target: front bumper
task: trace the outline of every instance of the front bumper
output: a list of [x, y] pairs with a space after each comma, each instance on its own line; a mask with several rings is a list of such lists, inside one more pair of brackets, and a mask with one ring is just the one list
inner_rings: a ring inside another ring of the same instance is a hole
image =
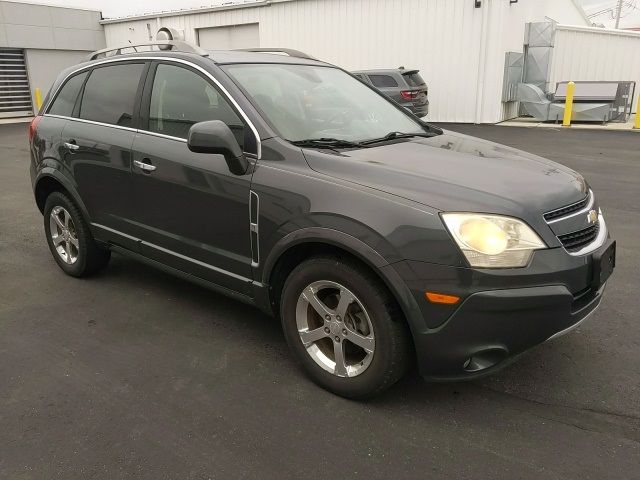
[[[450, 267], [420, 262], [406, 261], [391, 265], [405, 282], [422, 313], [422, 318], [410, 320], [420, 373], [425, 377], [434, 380], [451, 380], [470, 379], [492, 373], [528, 349], [571, 330], [595, 311], [602, 299], [604, 285], [593, 288], [594, 259], [600, 252], [579, 257], [568, 255], [562, 248], [537, 251], [527, 268], [496, 270]], [[462, 300], [456, 306], [430, 304], [424, 297], [424, 291], [434, 291], [460, 296]]]
[[553, 286], [498, 290], [473, 294], [466, 300], [438, 333], [420, 336], [421, 350], [428, 352], [427, 357], [431, 360], [424, 365], [423, 372], [425, 376], [443, 380], [469, 378], [490, 374], [524, 351], [576, 326], [596, 309], [602, 298], [603, 288], [594, 293], [587, 304], [578, 310], [573, 310], [574, 296], [562, 285]]

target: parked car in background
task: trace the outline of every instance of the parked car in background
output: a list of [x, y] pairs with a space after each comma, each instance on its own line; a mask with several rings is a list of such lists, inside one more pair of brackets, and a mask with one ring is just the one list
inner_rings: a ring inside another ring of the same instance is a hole
[[366, 83], [375, 87], [383, 93], [419, 117], [427, 116], [429, 109], [428, 92], [428, 88], [418, 70], [408, 70], [403, 67], [386, 70], [369, 70], [357, 71], [351, 72], [357, 77]]

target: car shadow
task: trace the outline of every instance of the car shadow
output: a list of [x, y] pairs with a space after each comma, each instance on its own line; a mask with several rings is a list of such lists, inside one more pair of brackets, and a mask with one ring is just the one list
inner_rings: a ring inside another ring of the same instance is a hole
[[[118, 289], [145, 291], [152, 302], [169, 297], [177, 301], [164, 313], [174, 321], [185, 322], [194, 321], [181, 312], [185, 310], [205, 315], [209, 312], [215, 312], [215, 319], [210, 318], [211, 338], [228, 335], [228, 322], [233, 322], [233, 327], [239, 331], [232, 341], [238, 343], [244, 338], [257, 339], [270, 346], [267, 355], [275, 354], [280, 361], [272, 367], [281, 370], [273, 372], [274, 379], [295, 376], [295, 382], [300, 382], [303, 390], [312, 389], [316, 395], [330, 399], [333, 395], [312, 384], [305, 376], [289, 352], [278, 318], [266, 314], [255, 307], [230, 298], [121, 255], [113, 255], [110, 265], [104, 272], [92, 278], [95, 282], [106, 283]], [[527, 361], [510, 365], [490, 376], [470, 381], [450, 382], [428, 382], [421, 377], [415, 366], [394, 386], [379, 396], [361, 403], [372, 408], [409, 408], [422, 409], [427, 405], [432, 409], [445, 411], [458, 404], [461, 398], [467, 398], [464, 403], [468, 403], [470, 397], [475, 399], [470, 403], [476, 403], [488, 397], [497, 398], [509, 394], [508, 389], [502, 385], [502, 380], [521, 375], [523, 370], [534, 369], [536, 361]], [[267, 357], [258, 361], [270, 361]], [[262, 355], [259, 350], [255, 355]]]

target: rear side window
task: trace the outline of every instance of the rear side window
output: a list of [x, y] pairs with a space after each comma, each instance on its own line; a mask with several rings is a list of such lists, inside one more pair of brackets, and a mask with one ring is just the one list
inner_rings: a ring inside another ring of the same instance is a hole
[[403, 74], [403, 77], [409, 87], [419, 87], [425, 85], [425, 83], [423, 79], [419, 73], [415, 72], [416, 73], [409, 73]]
[[64, 85], [55, 99], [48, 113], [56, 115], [67, 116], [72, 116], [74, 106], [83, 83], [88, 74], [88, 70], [70, 78]]
[[149, 131], [186, 139], [191, 126], [196, 123], [209, 120], [220, 120], [229, 126], [241, 147], [244, 143], [244, 124], [226, 100], [210, 83], [197, 73], [179, 66], [164, 64], [158, 64], [153, 83], [149, 115]]
[[121, 126], [131, 126], [132, 122], [137, 90], [144, 64], [123, 64], [97, 68], [93, 70], [85, 86], [80, 111], [79, 118]]
[[381, 88], [398, 87], [396, 80], [392, 76], [386, 75], [369, 75], [369, 78], [374, 86]]

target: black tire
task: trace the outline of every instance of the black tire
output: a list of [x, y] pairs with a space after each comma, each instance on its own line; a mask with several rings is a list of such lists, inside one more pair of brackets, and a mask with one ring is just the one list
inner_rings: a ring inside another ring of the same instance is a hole
[[[377, 395], [390, 387], [402, 377], [410, 365], [413, 357], [409, 330], [404, 318], [394, 299], [386, 287], [368, 270], [356, 262], [333, 256], [313, 257], [298, 265], [289, 275], [282, 291], [280, 306], [281, 322], [287, 343], [308, 376], [317, 384], [338, 395], [353, 399], [364, 399]], [[352, 377], [340, 377], [322, 368], [309, 354], [299, 335], [296, 319], [296, 310], [299, 297], [306, 287], [317, 281], [328, 281], [337, 283], [345, 287], [356, 296], [368, 314], [375, 338], [375, 346], [370, 364], [362, 373]]]
[[[55, 191], [47, 197], [44, 210], [44, 226], [47, 242], [55, 261], [66, 274], [76, 277], [84, 277], [95, 273], [103, 269], [109, 263], [111, 251], [98, 246], [91, 234], [90, 230], [78, 207], [66, 193]], [[73, 228], [78, 245], [76, 249], [77, 255], [73, 263], [65, 262], [54, 245], [51, 229], [51, 212], [60, 206], [68, 212], [73, 223]]]

